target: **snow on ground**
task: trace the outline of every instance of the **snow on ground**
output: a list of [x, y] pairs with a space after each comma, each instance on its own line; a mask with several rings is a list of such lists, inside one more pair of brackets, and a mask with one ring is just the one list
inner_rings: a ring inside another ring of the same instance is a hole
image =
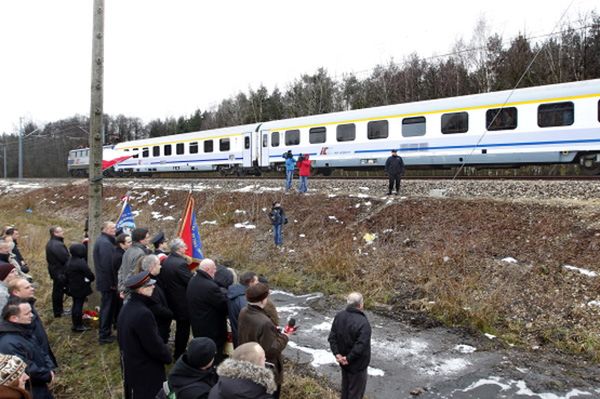
[[502, 259], [501, 258], [501, 262], [509, 263], [514, 264], [518, 263], [518, 262], [515, 258], [511, 257], [506, 257]]
[[587, 276], [592, 277], [597, 277], [597, 273], [596, 272], [581, 268], [569, 265], [563, 265], [563, 268], [574, 271], [576, 271]]
[[568, 392], [563, 396], [552, 393], [537, 393], [528, 388], [526, 382], [522, 380], [513, 380], [503, 381], [500, 377], [494, 376], [490, 376], [490, 377], [474, 382], [466, 388], [461, 391], [464, 392], [468, 392], [476, 389], [482, 386], [489, 385], [497, 385], [501, 391], [506, 391], [517, 388], [518, 390], [515, 395], [521, 395], [525, 397], [536, 397], [542, 399], [568, 399], [583, 395], [586, 396], [593, 396], [592, 392], [583, 391], [576, 389], [574, 389]]
[[256, 228], [256, 226], [251, 224], [250, 225], [248, 221], [246, 221], [241, 223], [237, 223], [233, 226], [236, 228], [254, 229]]
[[455, 350], [461, 353], [467, 354], [475, 352], [477, 349], [474, 347], [468, 345], [462, 344], [455, 346], [454, 349]]
[[200, 224], [203, 225], [217, 225], [217, 221], [216, 220], [212, 220], [210, 221], [204, 221]]

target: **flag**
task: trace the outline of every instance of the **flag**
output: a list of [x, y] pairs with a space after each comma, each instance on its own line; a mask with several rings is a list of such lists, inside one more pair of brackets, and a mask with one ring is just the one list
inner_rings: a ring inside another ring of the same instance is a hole
[[129, 201], [129, 196], [128, 194], [121, 199], [124, 203], [116, 225], [116, 229], [122, 229], [125, 234], [131, 234], [131, 232], [135, 227], [134, 216], [132, 211], [131, 206], [128, 201]]
[[199, 262], [204, 258], [202, 250], [202, 243], [200, 237], [196, 216], [194, 209], [194, 200], [190, 192], [188, 196], [181, 221], [178, 236], [185, 242], [187, 249], [185, 254], [191, 259], [191, 264], [188, 266], [191, 270], [198, 266]]
[[102, 171], [103, 171], [125, 160], [130, 158], [136, 154], [135, 152], [128, 152], [106, 148], [103, 150], [102, 163]]

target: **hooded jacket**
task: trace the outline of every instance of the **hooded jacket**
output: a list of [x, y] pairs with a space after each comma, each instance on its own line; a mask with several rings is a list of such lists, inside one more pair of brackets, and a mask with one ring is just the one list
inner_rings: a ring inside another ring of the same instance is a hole
[[91, 283], [95, 278], [85, 259], [87, 250], [84, 244], [72, 244], [69, 249], [71, 253], [71, 257], [67, 263], [66, 267], [67, 285], [69, 291], [69, 295], [75, 298], [84, 298], [92, 293]]
[[177, 399], [206, 399], [212, 387], [217, 383], [218, 377], [215, 368], [211, 367], [205, 370], [197, 369], [190, 366], [187, 362], [187, 356], [185, 353], [177, 360], [168, 377], [168, 382], [171, 390], [175, 392]]
[[273, 398], [272, 393], [276, 391], [277, 387], [271, 370], [246, 361], [240, 361], [231, 359], [227, 359], [218, 367], [217, 372], [219, 376], [219, 380], [215, 386], [210, 391], [209, 399], [266, 399]]
[[232, 330], [233, 340], [235, 348], [238, 346], [238, 318], [241, 310], [247, 305], [247, 301], [245, 295], [247, 287], [243, 285], [238, 283], [230, 286], [227, 293], [228, 299], [228, 316]]

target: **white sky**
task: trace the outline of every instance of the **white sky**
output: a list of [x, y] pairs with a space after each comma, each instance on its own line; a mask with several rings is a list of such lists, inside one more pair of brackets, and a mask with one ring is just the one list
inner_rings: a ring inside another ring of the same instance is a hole
[[[578, 26], [580, 17], [600, 8], [597, 0], [507, 0], [496, 2], [463, 0], [447, 1], [422, 0], [414, 1], [386, 0], [277, 0], [105, 0], [105, 71], [104, 113], [142, 118], [145, 123], [152, 119], [191, 114], [197, 108], [204, 110], [215, 106], [223, 99], [263, 84], [270, 90], [276, 86], [283, 90], [303, 73], [313, 74], [321, 65], [336, 79], [349, 72], [362, 72], [357, 76], [364, 78], [376, 64], [386, 63], [392, 58], [398, 62], [414, 51], [422, 57], [448, 53], [459, 38], [469, 41], [478, 19], [484, 16], [491, 32], [501, 34], [505, 40], [523, 31], [528, 36], [550, 33], [571, 3], [564, 21]], [[0, 0], [0, 132], [14, 132], [18, 127], [20, 117], [41, 124], [78, 114], [89, 114], [91, 75], [92, 0]]]

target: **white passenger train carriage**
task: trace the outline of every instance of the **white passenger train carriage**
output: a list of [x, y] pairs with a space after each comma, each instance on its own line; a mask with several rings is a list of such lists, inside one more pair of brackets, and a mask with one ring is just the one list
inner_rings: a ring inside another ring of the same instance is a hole
[[310, 154], [314, 168], [326, 173], [336, 168], [383, 167], [391, 149], [397, 149], [408, 166], [505, 165], [580, 162], [589, 172], [600, 173], [600, 79], [378, 107], [282, 120], [133, 141], [117, 144], [114, 149], [140, 152], [137, 156], [117, 165], [115, 172], [146, 173], [188, 171], [257, 172], [282, 168], [284, 160], [282, 155], [290, 149], [294, 155]]

